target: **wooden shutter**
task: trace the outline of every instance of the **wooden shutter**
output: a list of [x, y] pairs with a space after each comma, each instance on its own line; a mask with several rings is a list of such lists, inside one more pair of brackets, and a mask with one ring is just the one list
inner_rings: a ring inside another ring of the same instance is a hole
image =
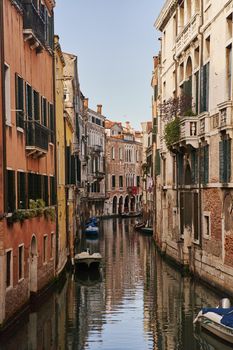
[[203, 179], [205, 184], [209, 182], [209, 145], [205, 145], [207, 146], [204, 146], [204, 177]]
[[219, 176], [220, 182], [224, 182], [224, 162], [223, 145], [223, 141], [220, 141], [219, 144]]
[[227, 182], [230, 182], [231, 180], [231, 139], [227, 139], [226, 142], [227, 153], [226, 151], [227, 158], [226, 161], [227, 165], [226, 163], [227, 171]]

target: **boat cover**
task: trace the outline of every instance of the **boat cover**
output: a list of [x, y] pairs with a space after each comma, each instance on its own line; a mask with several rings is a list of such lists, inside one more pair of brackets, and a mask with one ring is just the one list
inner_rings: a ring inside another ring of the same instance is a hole
[[232, 312], [233, 312], [233, 307], [229, 308], [204, 308], [202, 309], [202, 313], [205, 314], [209, 312], [213, 312], [221, 316], [227, 315], [228, 314]]
[[209, 312], [212, 312], [221, 316], [222, 316], [221, 321], [220, 319], [221, 324], [225, 325], [225, 326], [233, 328], [233, 307], [229, 308], [204, 308], [202, 309], [202, 313], [205, 314]]

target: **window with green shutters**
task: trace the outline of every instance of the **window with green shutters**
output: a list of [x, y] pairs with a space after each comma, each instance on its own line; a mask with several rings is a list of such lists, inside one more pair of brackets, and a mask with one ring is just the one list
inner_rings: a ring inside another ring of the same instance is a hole
[[27, 84], [26, 87], [26, 105], [27, 119], [32, 120], [33, 118], [32, 100], [32, 88], [31, 86]]
[[26, 193], [27, 195], [26, 186], [26, 173], [22, 172], [17, 172], [17, 189], [18, 209], [26, 209], [27, 207], [27, 198]]
[[180, 153], [177, 155], [178, 171], [178, 181], [179, 185], [182, 185], [184, 180], [184, 170], [183, 159], [183, 155], [184, 154]]
[[41, 122], [40, 121], [40, 100], [39, 93], [37, 91], [33, 90], [33, 112], [34, 120]]
[[16, 74], [15, 77], [15, 83], [16, 101], [16, 126], [22, 128], [24, 128], [24, 82], [22, 78]]
[[209, 181], [209, 145], [204, 145], [200, 150], [200, 163], [201, 179], [201, 183], [203, 184], [207, 184]]
[[220, 182], [225, 183], [226, 183], [230, 182], [231, 178], [231, 139], [227, 138], [226, 138], [219, 142], [219, 174]]
[[49, 119], [50, 119], [49, 123], [50, 129], [50, 142], [53, 143], [54, 143], [55, 139], [55, 128], [54, 111], [54, 107], [51, 103], [50, 105], [49, 114]]
[[197, 184], [198, 180], [198, 154], [197, 150], [193, 150], [191, 154], [191, 168], [192, 182], [193, 184]]
[[6, 212], [8, 213], [12, 213], [15, 211], [16, 207], [16, 200], [15, 181], [15, 171], [11, 170], [7, 170], [6, 175]]
[[156, 150], [156, 155], [155, 170], [155, 175], [157, 176], [161, 174], [161, 166], [160, 151], [158, 150]]
[[209, 110], [209, 63], [207, 63], [207, 64], [201, 67], [200, 74], [200, 113], [205, 112]]

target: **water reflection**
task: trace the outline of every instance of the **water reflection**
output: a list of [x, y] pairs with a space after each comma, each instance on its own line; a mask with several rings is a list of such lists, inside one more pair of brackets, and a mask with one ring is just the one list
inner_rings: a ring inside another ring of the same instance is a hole
[[33, 310], [18, 331], [1, 340], [0, 349], [35, 349], [84, 349], [118, 350], [122, 349], [185, 350], [219, 350], [219, 344], [202, 334], [194, 336], [193, 327], [193, 318], [202, 306], [218, 304], [218, 296], [209, 291], [201, 285], [183, 277], [157, 254], [151, 237], [142, 236], [133, 230], [134, 220], [128, 219], [104, 221], [101, 226], [99, 239], [87, 240], [83, 238], [78, 251], [89, 248], [91, 252], [100, 252], [103, 257], [103, 264], [102, 271], [97, 271], [87, 275], [80, 273], [74, 276], [69, 276], [61, 288], [52, 294], [40, 308]]

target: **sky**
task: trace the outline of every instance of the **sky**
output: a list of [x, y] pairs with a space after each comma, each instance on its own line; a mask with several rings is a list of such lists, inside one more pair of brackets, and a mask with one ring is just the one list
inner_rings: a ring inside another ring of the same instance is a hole
[[96, 104], [103, 104], [103, 114], [109, 119], [115, 121], [130, 121], [134, 128], [139, 129], [141, 122], [151, 120], [152, 116], [151, 100], [152, 90], [150, 86], [153, 68], [153, 56], [159, 52], [159, 43], [158, 39], [160, 35], [155, 29], [153, 25], [163, 5], [166, 0], [56, 0], [55, 19], [55, 33], [59, 35], [63, 52], [73, 53], [78, 56], [78, 67], [81, 90], [85, 96], [89, 98], [89, 108], [96, 110]]

